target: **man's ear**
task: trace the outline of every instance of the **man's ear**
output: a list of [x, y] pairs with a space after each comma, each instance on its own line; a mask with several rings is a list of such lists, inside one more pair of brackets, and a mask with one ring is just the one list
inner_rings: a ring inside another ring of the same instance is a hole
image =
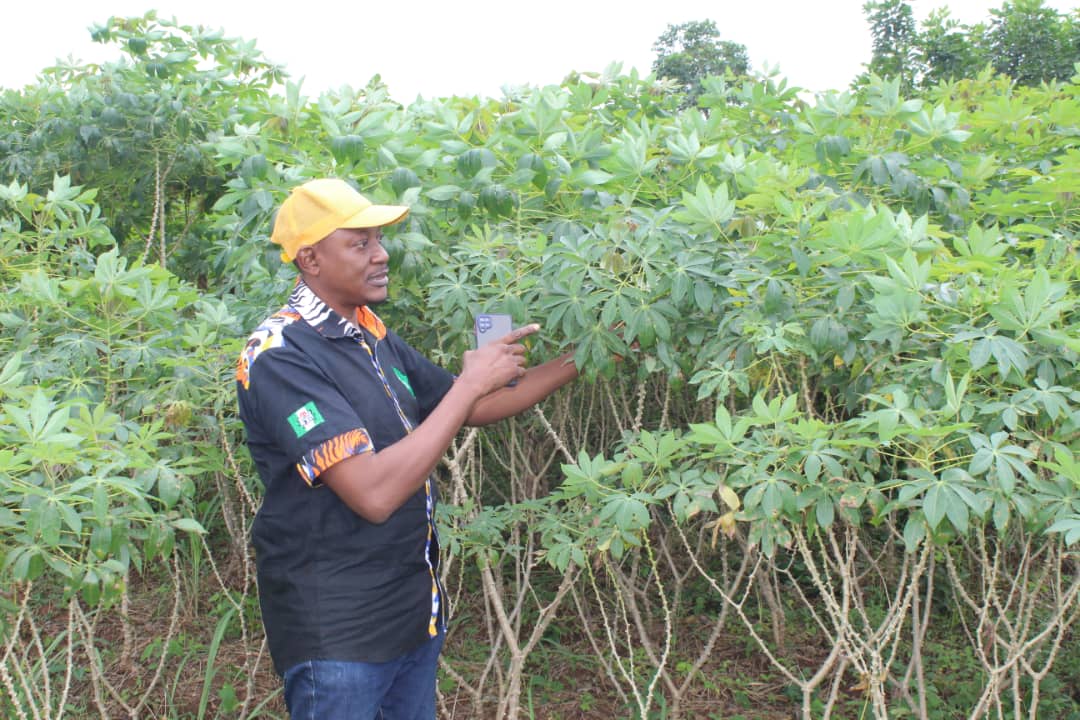
[[298, 249], [294, 262], [298, 269], [305, 274], [318, 276], [319, 272], [319, 260], [317, 254], [312, 246], [306, 246]]

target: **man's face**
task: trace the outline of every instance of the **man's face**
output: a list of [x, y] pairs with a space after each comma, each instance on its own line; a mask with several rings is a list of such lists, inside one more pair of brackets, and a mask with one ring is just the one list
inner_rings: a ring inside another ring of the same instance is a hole
[[355, 307], [380, 303], [387, 299], [389, 282], [388, 265], [389, 255], [383, 247], [381, 228], [365, 228], [353, 229], [339, 228], [311, 247], [318, 269], [315, 278], [309, 279], [309, 285], [317, 285], [316, 292], [336, 310], [341, 313], [343, 309], [350, 314]]

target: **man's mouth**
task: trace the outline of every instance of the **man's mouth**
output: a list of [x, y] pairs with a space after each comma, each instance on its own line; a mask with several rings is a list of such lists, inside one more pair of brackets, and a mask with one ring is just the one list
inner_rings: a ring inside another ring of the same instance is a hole
[[388, 273], [384, 272], [373, 275], [368, 278], [370, 284], [377, 286], [384, 287], [389, 284], [389, 277]]

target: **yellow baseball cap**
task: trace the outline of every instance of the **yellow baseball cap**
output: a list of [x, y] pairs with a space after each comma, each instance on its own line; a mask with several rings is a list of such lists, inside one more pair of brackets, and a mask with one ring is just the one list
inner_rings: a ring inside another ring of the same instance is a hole
[[281, 257], [284, 262], [292, 262], [300, 248], [316, 244], [338, 228], [372, 228], [393, 224], [403, 219], [409, 212], [408, 206], [375, 205], [343, 180], [334, 178], [312, 180], [294, 188], [278, 210], [270, 240], [282, 247]]

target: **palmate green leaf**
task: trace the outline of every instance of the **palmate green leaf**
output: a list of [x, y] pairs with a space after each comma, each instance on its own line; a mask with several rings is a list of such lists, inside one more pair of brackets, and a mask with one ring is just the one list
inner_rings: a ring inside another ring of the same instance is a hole
[[176, 294], [164, 283], [155, 283], [145, 277], [140, 279], [132, 296], [141, 315], [168, 310], [175, 306], [178, 299]]
[[109, 501], [109, 493], [105, 482], [99, 478], [95, 478], [93, 487], [92, 502], [93, 518], [99, 524], [105, 524], [108, 514], [110, 504]]
[[726, 434], [715, 425], [704, 423], [690, 423], [690, 433], [686, 436], [690, 443], [711, 447], [717, 451], [729, 448], [731, 447], [731, 441]]
[[10, 568], [14, 580], [27, 581], [34, 580], [41, 576], [46, 565], [41, 548], [35, 545], [26, 545], [22, 546], [16, 546], [10, 550], [5, 558], [5, 567]]
[[820, 528], [826, 529], [830, 528], [835, 521], [835, 505], [833, 500], [827, 496], [817, 501], [814, 505], [815, 511], [815, 520]]
[[923, 497], [922, 506], [926, 521], [931, 529], [936, 529], [946, 517], [959, 534], [967, 533], [971, 509], [980, 510], [982, 505], [977, 498], [964, 487], [954, 482], [949, 482], [944, 478], [940, 481], [933, 483], [927, 490]]
[[64, 296], [61, 290], [60, 282], [55, 278], [48, 277], [41, 268], [37, 268], [32, 271], [23, 273], [19, 280], [19, 291], [28, 298], [43, 305], [60, 305]]
[[1047, 330], [1058, 321], [1061, 313], [1068, 305], [1062, 301], [1067, 289], [1064, 283], [1052, 282], [1046, 269], [1039, 267], [1031, 281], [1022, 292], [1016, 285], [1006, 288], [1000, 301], [989, 306], [988, 311], [1001, 328], [1020, 334], [1026, 334], [1036, 330]]
[[636, 178], [652, 173], [658, 162], [657, 158], [647, 159], [650, 147], [649, 129], [645, 121], [643, 126], [632, 131], [628, 130], [612, 143], [613, 152], [610, 161], [605, 165], [618, 173], [620, 177], [631, 178]]
[[773, 518], [797, 512], [797, 497], [793, 488], [787, 483], [775, 477], [771, 477], [755, 486], [748, 491], [744, 499], [746, 508], [750, 510], [759, 507], [766, 517]]
[[1007, 529], [1011, 512], [1010, 504], [1006, 498], [1000, 497], [993, 500], [992, 519], [995, 528], [999, 531], [1003, 531]]
[[1080, 337], [1075, 337], [1056, 330], [1041, 330], [1037, 329], [1032, 331], [1032, 337], [1040, 344], [1054, 348], [1064, 347], [1076, 353], [1080, 353]]
[[831, 316], [821, 316], [812, 324], [809, 336], [810, 342], [815, 351], [824, 356], [828, 353], [841, 354], [848, 345], [849, 338], [847, 328]]
[[[804, 461], [803, 474], [810, 483], [816, 483], [821, 479], [826, 482], [833, 478], [843, 478], [845, 474], [844, 469], [839, 460], [846, 459], [846, 455], [837, 449], [826, 447], [824, 442], [816, 440], [814, 449], [807, 454]], [[826, 478], [821, 478], [822, 468], [827, 470]]]
[[971, 133], [964, 130], [956, 129], [960, 118], [959, 113], [946, 111], [944, 105], [938, 104], [930, 114], [924, 109], [914, 116], [908, 119], [908, 124], [914, 134], [925, 137], [931, 140], [942, 140], [953, 143], [961, 143], [970, 137]]
[[626, 495], [621, 493], [612, 496], [608, 499], [600, 510], [599, 519], [613, 524], [620, 533], [632, 533], [648, 527], [650, 519], [648, 508], [640, 498], [640, 493]]
[[581, 185], [588, 187], [592, 187], [602, 185], [611, 180], [615, 176], [610, 173], [600, 170], [594, 169], [590, 169], [576, 173], [572, 176], [572, 180]]
[[98, 560], [103, 560], [109, 557], [113, 542], [113, 537], [112, 526], [106, 522], [101, 524], [96, 524], [92, 527], [88, 546], [90, 550]]
[[1068, 447], [1059, 444], [1054, 447], [1054, 462], [1042, 461], [1035, 463], [1041, 467], [1051, 470], [1070, 482], [1073, 487], [1080, 491], [1080, 463]]
[[557, 534], [550, 546], [545, 547], [544, 556], [548, 563], [561, 572], [565, 571], [571, 562], [579, 566], [585, 564], [586, 558], [581, 548], [571, 542], [570, 538], [564, 534]]
[[798, 397], [794, 395], [786, 396], [776, 396], [766, 404], [764, 394], [758, 393], [751, 402], [755, 415], [753, 421], [758, 424], [767, 424], [778, 425], [794, 418], [798, 415], [797, 409]]
[[970, 373], [965, 373], [959, 384], [954, 383], [951, 372], [947, 372], [943, 383], [946, 393], [946, 404], [944, 408], [950, 415], [954, 415], [958, 413], [967, 390], [970, 379]]
[[156, 489], [156, 494], [166, 509], [171, 509], [176, 505], [182, 495], [181, 478], [169, 468], [159, 463], [155, 470], [157, 476]]
[[26, 184], [20, 183], [16, 180], [12, 180], [11, 184], [5, 185], [0, 184], [0, 201], [3, 201], [13, 206], [17, 205], [24, 201], [29, 194], [29, 190]]
[[1028, 370], [1029, 366], [1028, 352], [1022, 344], [1009, 338], [995, 335], [990, 335], [974, 342], [969, 353], [969, 359], [974, 370], [978, 370], [986, 364], [992, 355], [997, 362], [999, 376], [1004, 380], [1014, 368], [1022, 374]]
[[1067, 418], [1071, 413], [1072, 406], [1069, 401], [1080, 402], [1080, 391], [1058, 385], [1051, 386], [1041, 377], [1035, 379], [1035, 387], [1029, 387], [1015, 394], [1012, 402], [1029, 409], [1031, 413], [1035, 412], [1037, 407], [1041, 406], [1046, 416], [1052, 421], [1056, 421]]
[[5, 404], [3, 408], [22, 435], [21, 440], [27, 445], [42, 448], [49, 445], [72, 448], [81, 441], [81, 437], [63, 431], [70, 418], [70, 411], [66, 408], [57, 408], [57, 404], [37, 388], [30, 401], [29, 407], [25, 409], [12, 403]]
[[0, 372], [0, 392], [7, 394], [13, 393], [17, 388], [21, 387], [26, 374], [21, 368], [22, 362], [22, 353], [14, 353], [8, 358]]
[[192, 518], [177, 518], [170, 521], [170, 525], [180, 531], [192, 534], [205, 535], [207, 530], [196, 520]]
[[930, 271], [930, 262], [920, 263], [914, 253], [909, 251], [904, 256], [902, 260], [902, 266], [890, 257], [885, 257], [886, 265], [889, 273], [898, 286], [909, 292], [918, 294], [929, 279]]
[[697, 131], [692, 131], [687, 134], [673, 134], [666, 140], [665, 144], [673, 159], [684, 164], [689, 164], [695, 160], [706, 160], [715, 157], [719, 152], [719, 146], [714, 144], [702, 147]]
[[77, 535], [82, 532], [83, 525], [82, 518], [80, 514], [73, 505], [68, 503], [74, 499], [67, 496], [62, 496], [57, 498], [56, 505], [63, 522], [71, 532]]
[[639, 435], [636, 443], [629, 446], [630, 453], [636, 458], [650, 465], [659, 470], [665, 469], [671, 466], [676, 454], [683, 445], [683, 440], [672, 433], [654, 433], [644, 429]]
[[[0, 448], [0, 476], [5, 482], [0, 484], [1, 489], [9, 478], [24, 473], [30, 466], [30, 459], [24, 451], [20, 448]], [[0, 414], [0, 422], [4, 419]]]
[[36, 506], [37, 512], [31, 515], [32, 519], [27, 526], [34, 529], [40, 536], [43, 543], [48, 547], [54, 547], [60, 544], [61, 524], [61, 516], [54, 497], [50, 496]]
[[1009, 436], [1007, 432], [997, 432], [988, 438], [984, 435], [977, 433], [971, 434], [971, 441], [976, 450], [969, 464], [968, 473], [973, 476], [988, 474], [993, 469], [992, 476], [1007, 495], [1011, 495], [1015, 489], [1018, 475], [1031, 482], [1035, 476], [1030, 466], [1036, 455], [1026, 448], [1007, 443]]
[[722, 183], [712, 192], [703, 179], [699, 179], [694, 194], [683, 191], [682, 206], [672, 214], [675, 219], [685, 223], [698, 232], [717, 232], [722, 234], [724, 226], [734, 215], [735, 203], [729, 196], [727, 185]]
[[959, 497], [959, 493], [951, 487], [952, 493], [946, 505], [946, 514], [950, 522], [957, 532], [962, 535], [966, 533], [968, 529], [968, 525], [969, 513], [967, 504]]
[[585, 449], [579, 451], [576, 464], [563, 464], [561, 467], [563, 474], [569, 478], [576, 477], [584, 481], [598, 482], [602, 476], [604, 468], [608, 464], [602, 455], [598, 454], [591, 457]]
[[677, 519], [681, 522], [685, 522], [699, 514], [704, 510], [711, 512], [717, 512], [716, 503], [705, 493], [692, 493], [676, 490], [672, 504], [672, 511]]
[[923, 497], [922, 506], [927, 522], [932, 530], [936, 529], [946, 514], [946, 509], [951, 497], [950, 490], [942, 484], [934, 484], [927, 491]]
[[1008, 246], [1003, 240], [1002, 234], [996, 225], [990, 228], [985, 228], [974, 222], [969, 229], [967, 238], [956, 236], [953, 241], [960, 255], [966, 258], [980, 259], [988, 261], [993, 261], [1004, 255], [1008, 250]]
[[[732, 428], [730, 416], [723, 420], [718, 419], [717, 424], [703, 423], [690, 423], [690, 432], [686, 437], [687, 441], [707, 448], [711, 448], [713, 452], [723, 454], [741, 440], [747, 426], [741, 421], [736, 427]], [[718, 415], [723, 408], [718, 409]]]
[[1070, 547], [1080, 543], [1080, 514], [1077, 514], [1058, 519], [1046, 529], [1046, 533], [1058, 533], [1062, 534], [1065, 545]]
[[910, 553], [916, 550], [926, 537], [926, 522], [923, 513], [916, 511], [909, 514], [903, 532], [903, 537], [906, 551]]

